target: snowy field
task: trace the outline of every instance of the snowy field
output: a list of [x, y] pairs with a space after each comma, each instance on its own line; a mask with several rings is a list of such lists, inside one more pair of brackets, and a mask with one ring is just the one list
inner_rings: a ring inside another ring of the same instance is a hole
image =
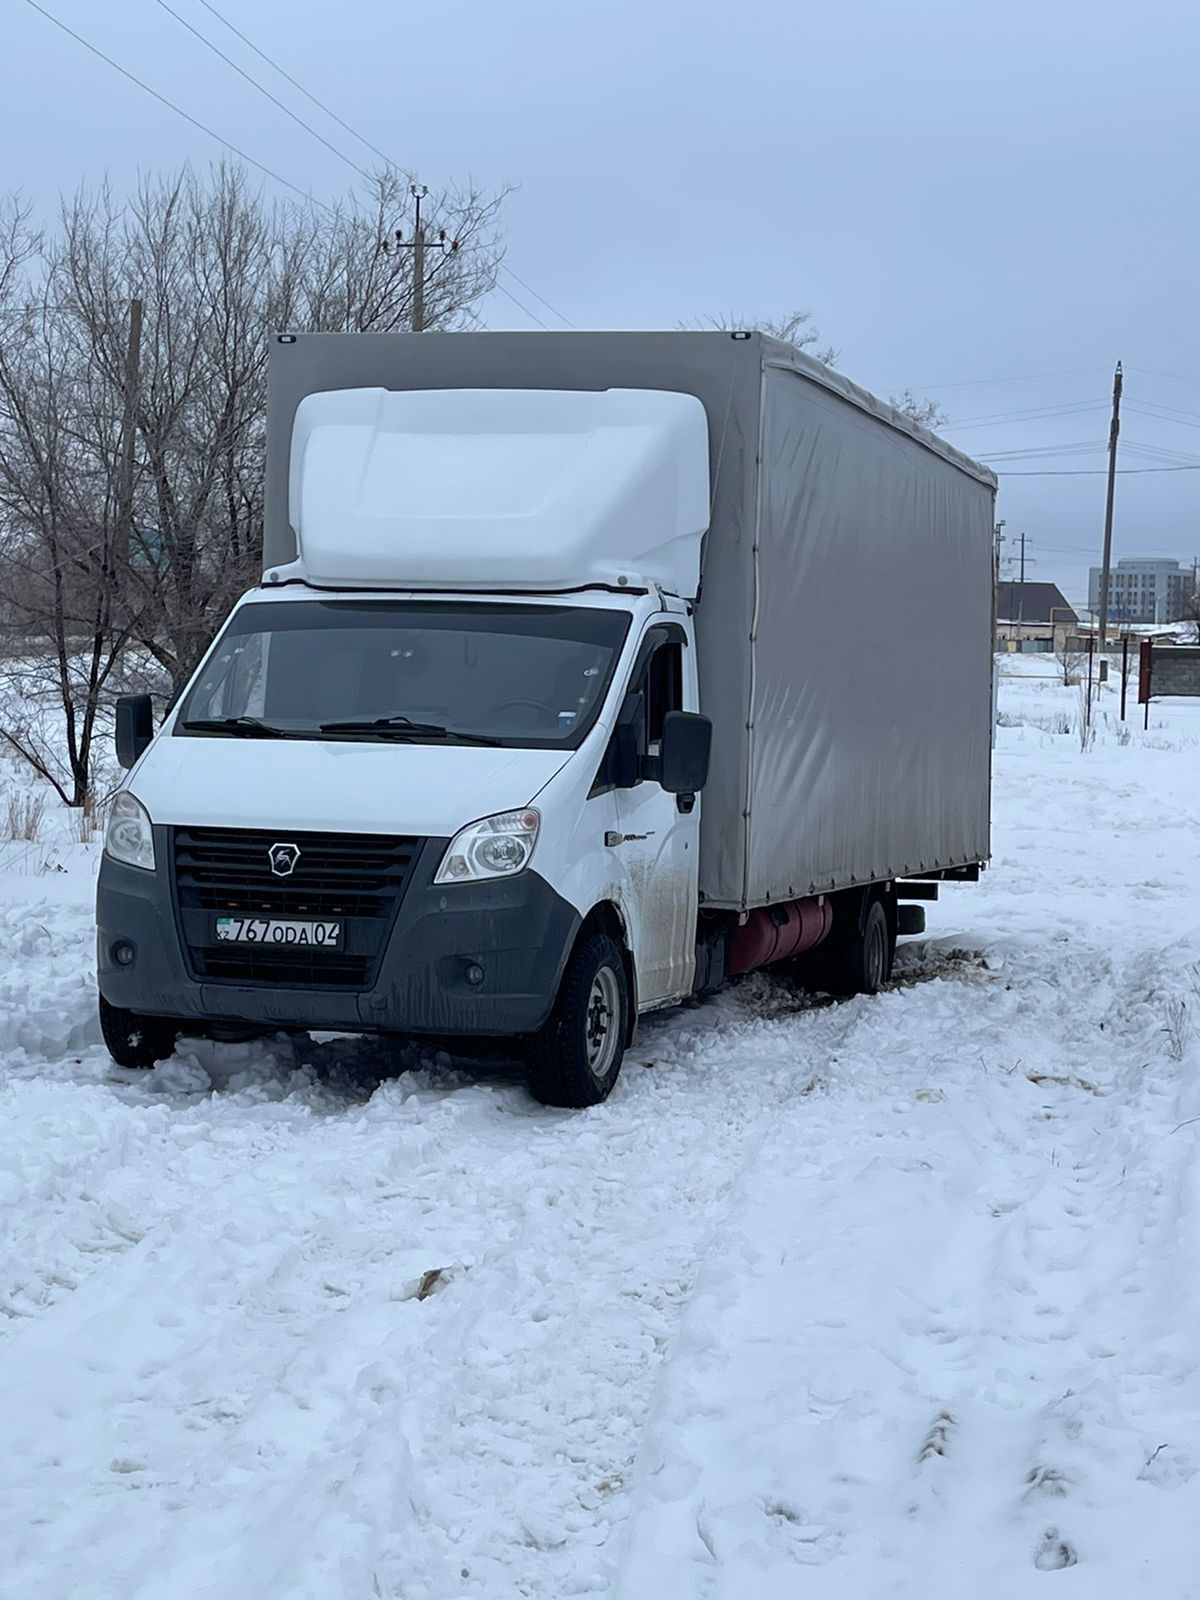
[[380, 1052], [348, 1040], [309, 1047], [189, 1045], [148, 1076], [111, 1068], [95, 1025], [90, 897], [96, 853], [47, 813], [41, 840], [0, 849], [0, 1594], [48, 1600], [558, 1600], [585, 1594], [624, 1600], [1020, 1600], [1045, 1593], [1099, 1600], [1197, 1600], [1200, 1584], [1200, 1040], [1200, 703], [1165, 705], [1123, 737], [1106, 693], [1094, 748], [1080, 750], [1077, 695], [1029, 658], [1005, 663], [996, 756], [995, 861], [980, 885], [947, 888], [883, 997], [815, 1007], [761, 976], [646, 1029], [611, 1102], [583, 1114], [536, 1108], [510, 1078], [427, 1063], [395, 1076]]

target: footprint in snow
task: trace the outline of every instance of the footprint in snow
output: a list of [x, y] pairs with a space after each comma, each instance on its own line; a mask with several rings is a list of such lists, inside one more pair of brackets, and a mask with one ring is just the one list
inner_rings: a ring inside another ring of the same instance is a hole
[[1065, 1498], [1072, 1486], [1072, 1481], [1068, 1473], [1056, 1468], [1039, 1466], [1031, 1469], [1026, 1478], [1027, 1486], [1024, 1497], [1028, 1499], [1036, 1494], [1040, 1494], [1056, 1498]]
[[934, 1458], [943, 1458], [947, 1455], [951, 1440], [957, 1427], [957, 1421], [953, 1414], [946, 1410], [941, 1410], [935, 1417], [923, 1441], [918, 1454], [918, 1463], [924, 1463]]
[[1057, 1528], [1052, 1527], [1046, 1529], [1042, 1542], [1035, 1553], [1034, 1562], [1036, 1569], [1043, 1571], [1063, 1570], [1077, 1564], [1078, 1556], [1070, 1544], [1061, 1537]]

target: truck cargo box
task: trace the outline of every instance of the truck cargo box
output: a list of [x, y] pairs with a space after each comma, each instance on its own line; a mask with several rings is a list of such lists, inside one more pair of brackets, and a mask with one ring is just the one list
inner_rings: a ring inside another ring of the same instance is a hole
[[268, 575], [296, 558], [296, 536], [288, 517], [289, 456], [296, 409], [308, 394], [343, 389], [651, 389], [696, 395], [707, 411], [713, 500], [695, 612], [702, 709], [714, 720], [713, 770], [702, 800], [700, 891], [709, 908], [739, 910], [859, 884], [982, 861], [989, 855], [993, 475], [924, 429], [790, 346], [757, 335], [718, 333], [289, 335], [272, 347], [264, 568]]

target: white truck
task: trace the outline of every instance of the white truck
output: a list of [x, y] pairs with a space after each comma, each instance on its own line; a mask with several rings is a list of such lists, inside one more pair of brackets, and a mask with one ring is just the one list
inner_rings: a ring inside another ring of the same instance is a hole
[[564, 1107], [597, 1103], [611, 1091], [640, 1016], [713, 989], [730, 976], [777, 963], [832, 993], [874, 992], [887, 981], [897, 933], [919, 931], [940, 879], [976, 878], [989, 850], [993, 476], [941, 440], [795, 349], [752, 333], [277, 335], [271, 351], [263, 583], [242, 598], [156, 733], [146, 696], [119, 703], [117, 753], [128, 772], [113, 805], [98, 888], [98, 964], [102, 1034], [118, 1064], [151, 1066], [188, 1031], [226, 1037], [271, 1030], [388, 1032], [438, 1040], [509, 1039], [537, 1099]]

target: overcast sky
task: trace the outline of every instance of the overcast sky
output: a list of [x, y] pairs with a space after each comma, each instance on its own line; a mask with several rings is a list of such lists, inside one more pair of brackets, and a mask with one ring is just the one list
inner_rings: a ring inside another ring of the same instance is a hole
[[[212, 0], [257, 44], [377, 146], [429, 182], [519, 183], [504, 212], [509, 265], [577, 327], [669, 327], [712, 311], [769, 317], [807, 306], [849, 376], [884, 394], [910, 387], [938, 398], [957, 424], [943, 431], [977, 456], [1067, 445], [1103, 447], [1114, 360], [1126, 363], [1125, 468], [1200, 465], [1200, 327], [1197, 316], [1200, 9], [1181, 0], [1116, 5], [1106, 1], [840, 0], [816, 7], [793, 0], [604, 0], [460, 0], [434, 7], [387, 0]], [[221, 149], [70, 40], [23, 0], [5, 0], [0, 182], [50, 209], [58, 192], [107, 175], [125, 187], [141, 168], [208, 162]], [[327, 198], [359, 180], [219, 61], [152, 0], [41, 0], [49, 10], [151, 85], [291, 181]], [[999, 511], [1011, 535], [1028, 530], [1031, 578], [1052, 579], [1079, 600], [1102, 535], [1105, 460], [1100, 450], [997, 459], [1003, 471], [1087, 474], [1003, 477]], [[1118, 480], [1116, 554], [1200, 555], [1200, 471], [1139, 471]], [[198, 0], [170, 3], [358, 161], [370, 156], [249, 53]], [[483, 309], [490, 327], [535, 326], [499, 293]], [[551, 327], [555, 317], [508, 279], [509, 286]], [[1062, 414], [1014, 420], [1013, 413], [1057, 408]]]

